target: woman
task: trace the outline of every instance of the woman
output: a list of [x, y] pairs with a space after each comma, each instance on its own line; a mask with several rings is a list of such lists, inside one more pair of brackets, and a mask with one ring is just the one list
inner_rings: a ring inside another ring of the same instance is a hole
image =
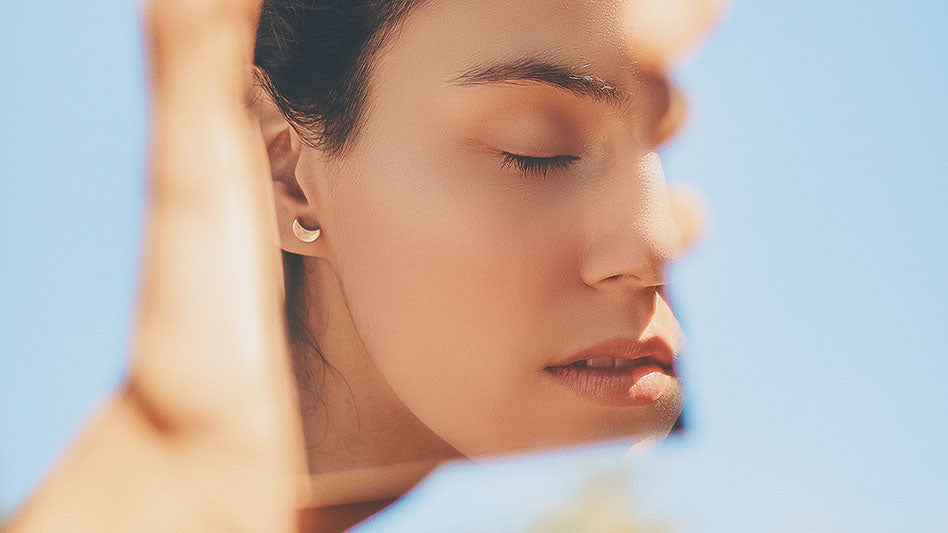
[[[149, 3], [145, 20], [150, 44], [153, 118], [150, 194], [142, 283], [128, 382], [101, 411], [14, 521], [11, 530], [241, 529], [294, 530], [302, 492], [317, 506], [392, 499], [436, 463], [446, 459], [628, 435], [644, 441], [665, 436], [680, 412], [680, 391], [673, 364], [681, 343], [679, 328], [661, 290], [663, 266], [693, 242], [698, 227], [694, 201], [667, 191], [655, 149], [679, 124], [681, 109], [665, 70], [715, 18], [713, 2], [628, 1], [557, 3], [541, 0], [264, 2], [211, 0]], [[305, 521], [330, 529], [374, 511], [378, 504], [347, 506], [352, 516], [310, 513]], [[312, 486], [299, 488], [305, 461], [314, 476]], [[285, 270], [282, 274], [273, 239], [280, 242]]]

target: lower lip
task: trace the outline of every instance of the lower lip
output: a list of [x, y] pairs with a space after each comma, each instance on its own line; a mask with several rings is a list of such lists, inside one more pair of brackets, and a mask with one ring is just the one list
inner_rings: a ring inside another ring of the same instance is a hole
[[667, 370], [656, 364], [644, 364], [630, 367], [604, 369], [571, 366], [551, 367], [546, 369], [556, 381], [583, 398], [601, 405], [622, 406], [646, 405], [656, 402], [672, 385], [675, 378]]

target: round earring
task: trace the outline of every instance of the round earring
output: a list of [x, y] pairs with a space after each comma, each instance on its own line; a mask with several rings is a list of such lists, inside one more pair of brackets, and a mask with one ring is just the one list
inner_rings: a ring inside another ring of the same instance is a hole
[[310, 243], [316, 240], [320, 236], [321, 228], [317, 226], [315, 229], [311, 230], [303, 227], [297, 218], [295, 218], [292, 225], [293, 232], [296, 237], [303, 242]]

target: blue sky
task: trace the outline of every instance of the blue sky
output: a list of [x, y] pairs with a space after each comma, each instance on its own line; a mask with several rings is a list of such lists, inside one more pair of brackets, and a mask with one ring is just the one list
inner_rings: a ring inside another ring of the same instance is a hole
[[[669, 180], [691, 182], [704, 193], [712, 215], [709, 234], [701, 249], [674, 270], [675, 294], [690, 341], [686, 366], [691, 431], [684, 440], [670, 444], [636, 470], [646, 479], [635, 493], [688, 530], [726, 531], [743, 522], [749, 530], [935, 531], [948, 522], [948, 459], [943, 451], [948, 437], [948, 281], [948, 102], [948, 4], [937, 0], [896, 3], [870, 0], [849, 8], [835, 2], [736, 2], [723, 26], [677, 76], [692, 100], [693, 114], [687, 130], [663, 153]], [[0, 304], [0, 508], [7, 513], [20, 502], [100, 399], [121, 377], [135, 280], [143, 194], [144, 88], [135, 3], [107, 1], [79, 7], [44, 1], [10, 3], [0, 18]], [[562, 486], [549, 498], [568, 497], [587, 456], [601, 462], [608, 452], [586, 450], [566, 457], [546, 456], [523, 462], [513, 487]], [[456, 507], [472, 506], [485, 479], [495, 488], [503, 469], [476, 475], [445, 474], [456, 487]], [[540, 498], [524, 502], [522, 496], [502, 512], [522, 517]], [[428, 509], [430, 520], [449, 519]]]

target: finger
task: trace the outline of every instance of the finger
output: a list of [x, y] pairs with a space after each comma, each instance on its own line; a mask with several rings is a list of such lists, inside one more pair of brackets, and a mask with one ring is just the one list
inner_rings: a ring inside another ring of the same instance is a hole
[[645, 101], [652, 103], [648, 108], [646, 122], [649, 126], [650, 144], [655, 147], [660, 147], [680, 132], [688, 117], [689, 111], [688, 102], [681, 90], [672, 82], [666, 74], [648, 73], [644, 78], [645, 82], [642, 86], [642, 94]]
[[680, 253], [684, 254], [694, 248], [704, 235], [707, 228], [707, 215], [702, 201], [698, 192], [688, 186], [677, 184], [669, 187], [670, 203], [671, 211], [679, 232]]
[[689, 108], [688, 102], [683, 93], [674, 85], [670, 84], [668, 87], [667, 104], [655, 127], [654, 138], [654, 145], [661, 146], [680, 132], [688, 118]]
[[662, 71], [668, 70], [701, 42], [722, 17], [726, 7], [726, 0], [633, 0], [626, 7], [625, 19], [627, 24], [627, 31], [635, 46], [640, 60], [645, 67]]

